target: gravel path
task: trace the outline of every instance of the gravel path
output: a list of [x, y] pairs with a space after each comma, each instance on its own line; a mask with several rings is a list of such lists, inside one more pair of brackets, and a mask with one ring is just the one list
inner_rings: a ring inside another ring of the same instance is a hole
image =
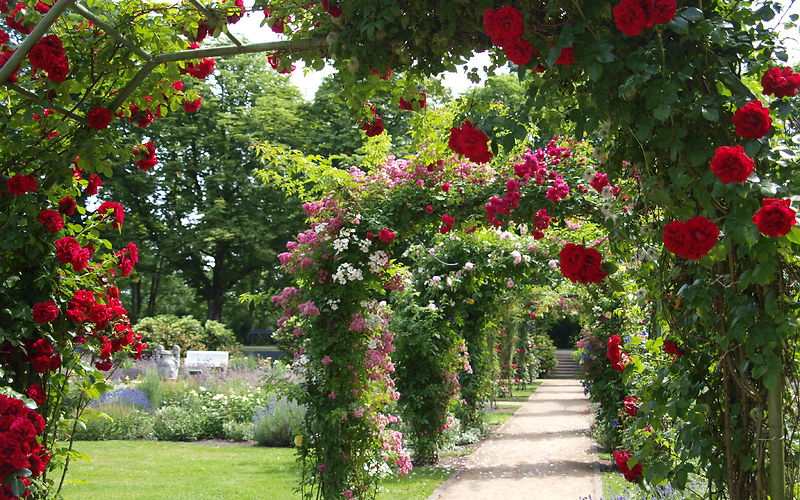
[[566, 379], [546, 379], [536, 391], [495, 434], [484, 441], [477, 450], [466, 459], [464, 469], [457, 471], [428, 498], [432, 500], [576, 500], [591, 496], [596, 499], [600, 498], [599, 475], [594, 474], [598, 464], [593, 454], [594, 443], [586, 433], [591, 423], [588, 398], [584, 394], [579, 381]]

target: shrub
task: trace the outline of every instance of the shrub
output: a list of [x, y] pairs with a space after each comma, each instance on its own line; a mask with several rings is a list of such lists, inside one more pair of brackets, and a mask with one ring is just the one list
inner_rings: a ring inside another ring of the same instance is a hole
[[101, 395], [99, 399], [99, 403], [114, 404], [132, 406], [137, 409], [142, 410], [151, 410], [152, 406], [149, 398], [147, 394], [141, 390], [130, 388], [121, 388]]
[[148, 412], [139, 410], [131, 404], [116, 402], [98, 404], [95, 411], [87, 411], [85, 428], [80, 426], [76, 429], [75, 439], [82, 440], [120, 440], [153, 439], [153, 418]]
[[249, 441], [254, 439], [254, 425], [252, 421], [245, 422], [227, 421], [223, 425], [223, 433], [225, 438], [232, 441]]
[[133, 329], [142, 334], [148, 347], [145, 353], [151, 356], [158, 344], [170, 349], [172, 345], [178, 344], [184, 353], [188, 350], [223, 350], [231, 352], [232, 357], [241, 353], [241, 346], [236, 340], [234, 333], [219, 322], [208, 320], [204, 324], [190, 316], [179, 317], [172, 315], [161, 315], [141, 319]]
[[535, 333], [531, 336], [534, 346], [532, 352], [534, 358], [539, 360], [539, 374], [551, 371], [558, 364], [555, 353], [556, 349], [553, 341], [548, 335], [540, 333]]
[[192, 408], [186, 408], [174, 406], [168, 406], [154, 411], [153, 426], [153, 433], [156, 439], [167, 441], [193, 441], [198, 439], [201, 434], [202, 428], [202, 416], [199, 412]]
[[295, 435], [301, 428], [305, 415], [306, 410], [304, 406], [300, 406], [296, 401], [279, 397], [273, 397], [263, 406], [256, 408], [253, 418], [254, 430], [254, 439], [259, 445], [288, 446], [293, 440]]

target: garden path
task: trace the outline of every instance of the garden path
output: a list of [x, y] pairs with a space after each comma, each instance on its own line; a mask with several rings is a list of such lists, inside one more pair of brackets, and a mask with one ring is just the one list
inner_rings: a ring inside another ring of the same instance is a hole
[[579, 381], [566, 379], [545, 379], [536, 391], [497, 432], [483, 442], [477, 450], [466, 459], [463, 469], [458, 470], [430, 496], [428, 500], [576, 500], [588, 497], [600, 498], [599, 475], [595, 470], [599, 466], [593, 453], [593, 440], [586, 434], [591, 422], [589, 402]]

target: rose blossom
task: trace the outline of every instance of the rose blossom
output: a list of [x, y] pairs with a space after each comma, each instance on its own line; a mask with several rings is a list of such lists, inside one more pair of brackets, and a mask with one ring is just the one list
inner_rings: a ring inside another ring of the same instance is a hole
[[381, 229], [378, 235], [378, 239], [384, 243], [388, 243], [392, 241], [395, 237], [395, 235], [392, 231], [387, 228], [382, 228], [384, 229]]
[[623, 404], [626, 411], [630, 416], [636, 417], [638, 412], [638, 406], [639, 400], [636, 395], [632, 395], [624, 398]]
[[761, 81], [764, 95], [773, 95], [777, 98], [790, 97], [798, 95], [798, 88], [800, 88], [800, 73], [795, 73], [791, 67], [784, 67], [783, 69], [776, 67], [768, 69], [762, 76]]
[[744, 153], [742, 146], [738, 145], [734, 147], [723, 146], [717, 149], [714, 157], [711, 161], [710, 167], [713, 172], [723, 183], [727, 184], [731, 182], [743, 182], [748, 178], [754, 167], [754, 161]]
[[112, 118], [111, 112], [107, 108], [98, 106], [91, 109], [86, 115], [89, 125], [95, 130], [102, 130], [108, 127]]
[[57, 232], [64, 227], [64, 223], [62, 215], [54, 210], [46, 209], [41, 211], [38, 217], [38, 221], [42, 223], [46, 228], [50, 232]]
[[613, 8], [613, 13], [615, 24], [620, 31], [629, 36], [636, 36], [640, 35], [644, 29], [649, 27], [649, 20], [648, 16], [639, 0], [623, 0]]
[[504, 46], [504, 51], [507, 58], [516, 65], [521, 66], [531, 61], [533, 49], [528, 41], [522, 38], [510, 42]]
[[462, 154], [471, 161], [478, 163], [483, 163], [489, 161], [493, 156], [488, 147], [488, 136], [484, 133], [476, 128], [468, 119], [459, 127], [452, 127], [450, 137], [448, 143], [449, 148], [458, 154]]
[[631, 470], [627, 464], [627, 463], [633, 456], [630, 451], [625, 450], [623, 451], [616, 451], [613, 453], [613, 457], [619, 469], [623, 474], [626, 480], [630, 482], [634, 482], [634, 479], [642, 477], [642, 463], [637, 463]]
[[187, 113], [192, 113], [197, 111], [200, 107], [202, 100], [201, 96], [198, 96], [196, 100], [188, 101], [183, 102], [182, 106]]
[[762, 206], [752, 219], [762, 234], [773, 237], [783, 236], [789, 233], [792, 227], [796, 222], [795, 216], [797, 212], [790, 207], [791, 199], [782, 199], [764, 198], [762, 201]]
[[707, 254], [716, 243], [719, 235], [719, 230], [713, 222], [703, 216], [695, 216], [685, 222], [673, 221], [666, 225], [663, 230], [664, 245], [671, 252], [687, 259], [696, 260]]
[[418, 93], [418, 97], [409, 101], [401, 97], [399, 103], [398, 108], [402, 110], [407, 110], [414, 111], [414, 103], [418, 104], [419, 109], [425, 108], [427, 96], [425, 92]]
[[59, 201], [59, 213], [69, 216], [73, 215], [76, 208], [76, 203], [71, 196], [67, 196]]
[[560, 253], [560, 263], [562, 275], [574, 282], [580, 282], [584, 284], [593, 283], [600, 283], [606, 276], [606, 272], [602, 270], [601, 265], [602, 258], [597, 250], [592, 248], [588, 249], [581, 245], [567, 243]]
[[677, 343], [669, 340], [663, 340], [663, 349], [665, 353], [674, 355], [675, 357], [673, 361], [683, 356], [684, 355], [684, 351], [678, 347]]
[[733, 116], [732, 121], [736, 128], [736, 134], [743, 138], [756, 139], [763, 137], [770, 131], [771, 125], [771, 119], [769, 115], [769, 108], [764, 108], [759, 99], [748, 103], [743, 107], [737, 110]]
[[[124, 219], [124, 211], [121, 204], [114, 202], [103, 202], [97, 210], [97, 213], [102, 214], [101, 220], [106, 221], [111, 223], [111, 228], [118, 229], [122, 227]], [[110, 209], [113, 211], [113, 221], [112, 216], [106, 215]]]
[[33, 308], [33, 318], [36, 323], [43, 324], [55, 320], [58, 315], [59, 310], [55, 303], [51, 300], [47, 300], [46, 302], [36, 303]]
[[495, 12], [491, 9], [484, 10], [483, 22], [487, 35], [491, 37], [493, 45], [504, 47], [509, 43], [520, 38], [524, 31], [524, 27], [521, 12], [510, 5], [506, 5]]

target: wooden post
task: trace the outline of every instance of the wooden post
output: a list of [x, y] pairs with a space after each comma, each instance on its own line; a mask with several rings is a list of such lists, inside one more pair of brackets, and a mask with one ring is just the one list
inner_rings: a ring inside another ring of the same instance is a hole
[[783, 399], [782, 390], [783, 382], [781, 373], [775, 386], [767, 390], [767, 406], [769, 433], [769, 496], [771, 500], [785, 500], [785, 475], [784, 452], [784, 440]]

